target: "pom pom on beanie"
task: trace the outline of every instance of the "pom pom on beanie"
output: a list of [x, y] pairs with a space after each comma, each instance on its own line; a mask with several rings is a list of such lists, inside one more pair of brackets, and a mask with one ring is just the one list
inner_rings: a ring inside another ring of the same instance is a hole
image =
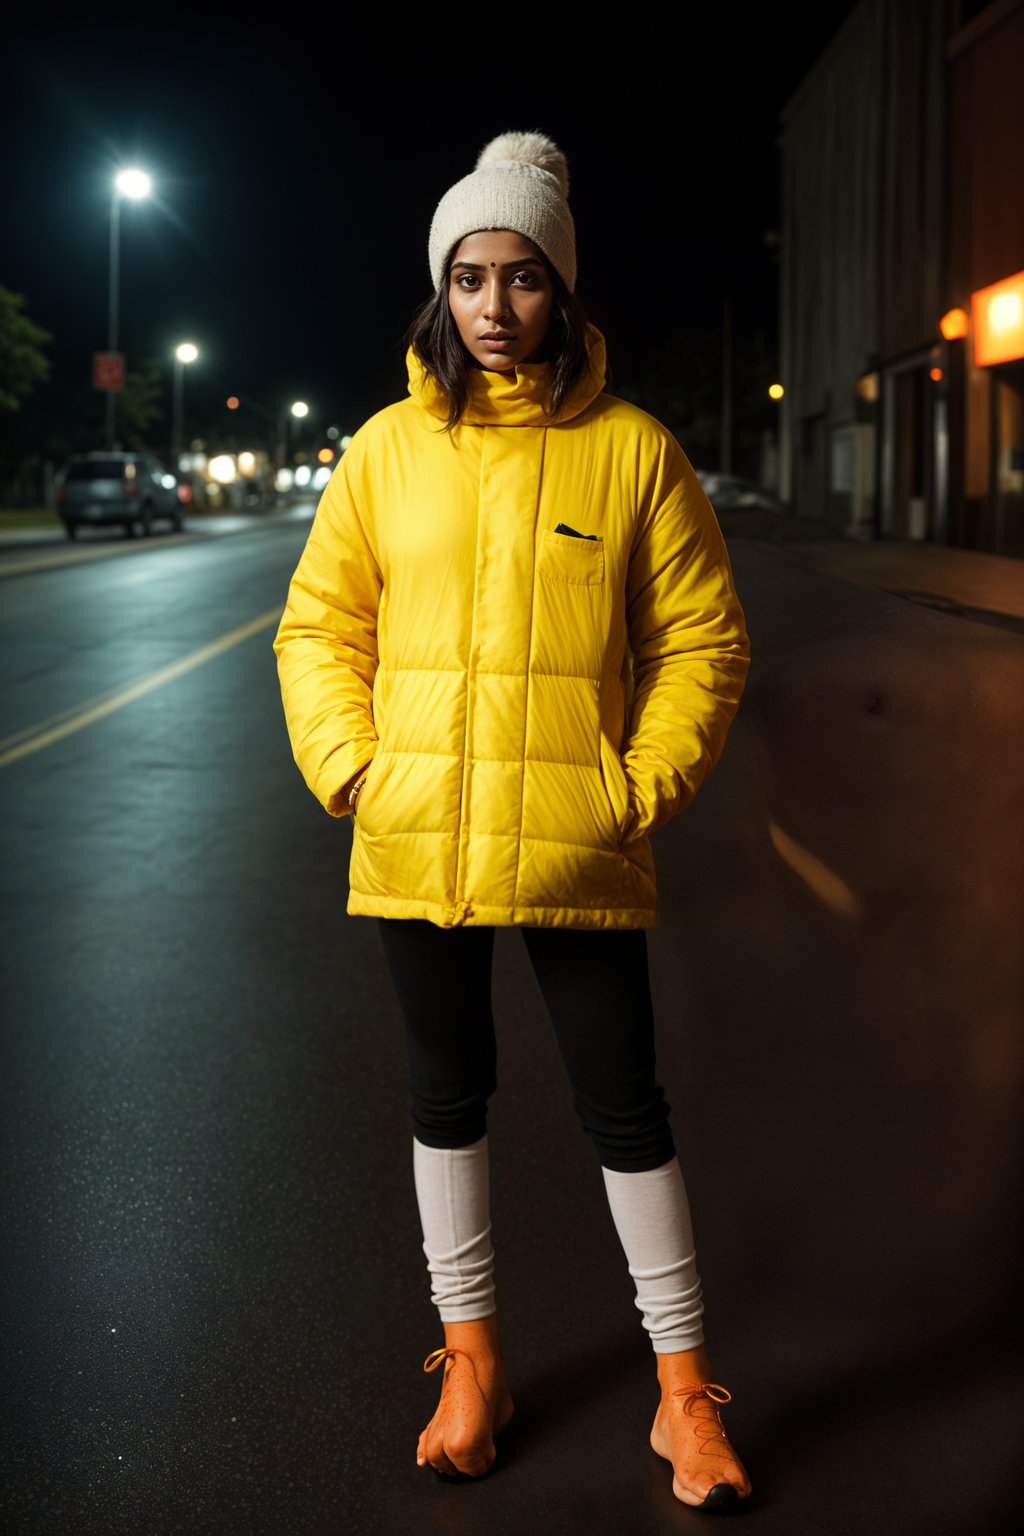
[[438, 204], [431, 226], [428, 244], [429, 263], [435, 290], [441, 287], [449, 254], [463, 237], [478, 230], [509, 229], [530, 239], [546, 256], [571, 292], [576, 280], [575, 228], [568, 204], [569, 175], [565, 156], [552, 140], [540, 132], [507, 132], [490, 141], [480, 152], [475, 170], [451, 187]]
[[569, 187], [568, 165], [565, 156], [550, 138], [538, 132], [509, 132], [499, 136], [485, 145], [478, 158], [476, 169], [515, 162], [534, 166], [555, 176], [562, 199], [568, 199]]

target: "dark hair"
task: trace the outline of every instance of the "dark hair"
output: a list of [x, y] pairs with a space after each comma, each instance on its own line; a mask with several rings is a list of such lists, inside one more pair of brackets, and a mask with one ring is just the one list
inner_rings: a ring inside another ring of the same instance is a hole
[[[448, 290], [454, 248], [446, 261], [441, 286], [415, 313], [405, 343], [412, 347], [430, 376], [434, 378], [449, 403], [449, 414], [444, 430], [451, 431], [465, 412], [469, 392], [469, 369], [475, 366], [462, 341], [448, 302]], [[579, 380], [591, 367], [585, 340], [589, 314], [583, 301], [571, 291], [541, 251], [553, 288], [553, 310], [544, 346], [546, 358], [551, 364], [552, 382], [548, 414], [555, 416]]]

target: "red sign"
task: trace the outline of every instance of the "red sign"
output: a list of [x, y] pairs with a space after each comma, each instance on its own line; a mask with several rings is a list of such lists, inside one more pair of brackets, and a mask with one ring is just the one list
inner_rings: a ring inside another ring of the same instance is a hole
[[124, 388], [125, 354], [103, 352], [93, 354], [93, 388], [97, 390], [110, 391], [120, 391]]

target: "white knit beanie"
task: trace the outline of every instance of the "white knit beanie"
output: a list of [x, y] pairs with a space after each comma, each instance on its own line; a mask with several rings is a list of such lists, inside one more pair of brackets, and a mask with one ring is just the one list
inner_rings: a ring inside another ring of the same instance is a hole
[[511, 230], [531, 240], [549, 260], [570, 291], [574, 291], [576, 276], [575, 228], [567, 200], [569, 180], [566, 158], [551, 139], [538, 132], [507, 132], [490, 141], [480, 153], [475, 170], [446, 191], [435, 211], [428, 242], [429, 261], [435, 291], [442, 286], [446, 262], [453, 248], [465, 235], [482, 230]]

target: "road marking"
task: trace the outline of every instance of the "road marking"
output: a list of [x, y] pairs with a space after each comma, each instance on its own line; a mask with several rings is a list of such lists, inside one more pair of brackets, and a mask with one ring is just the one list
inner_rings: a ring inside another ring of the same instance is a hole
[[279, 623], [283, 610], [280, 605], [266, 613], [228, 632], [177, 661], [128, 684], [102, 694], [82, 705], [63, 711], [38, 724], [15, 733], [0, 742], [0, 768], [5, 767], [54, 743], [103, 718], [213, 659], [261, 631]]

